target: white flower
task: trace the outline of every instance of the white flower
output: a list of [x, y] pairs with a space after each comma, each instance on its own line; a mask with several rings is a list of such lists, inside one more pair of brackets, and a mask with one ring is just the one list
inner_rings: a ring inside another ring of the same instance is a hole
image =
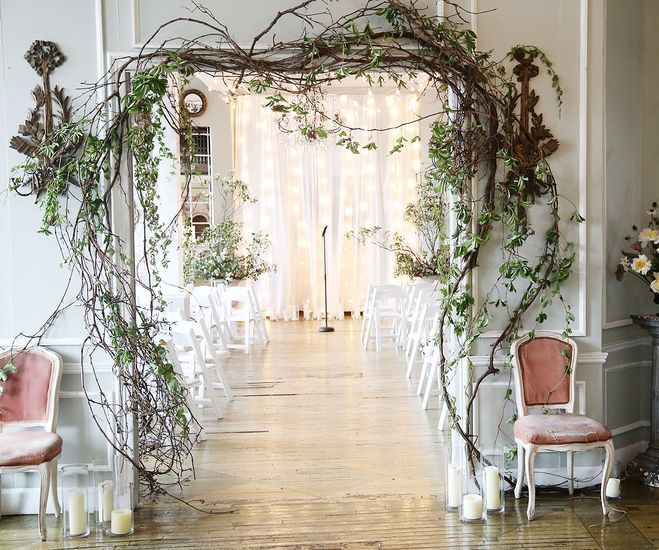
[[639, 234], [639, 239], [643, 248], [650, 242], [655, 244], [659, 244], [659, 230], [650, 228], [649, 227], [643, 229]]
[[653, 292], [658, 293], [659, 293], [659, 272], [653, 272], [654, 280], [650, 283], [650, 287]]
[[648, 259], [645, 255], [640, 255], [633, 259], [631, 263], [631, 269], [639, 274], [644, 275], [648, 273], [651, 267], [651, 265]]
[[630, 264], [629, 259], [625, 256], [624, 255], [621, 259], [620, 264], [625, 269], [623, 270], [628, 271], [630, 266]]

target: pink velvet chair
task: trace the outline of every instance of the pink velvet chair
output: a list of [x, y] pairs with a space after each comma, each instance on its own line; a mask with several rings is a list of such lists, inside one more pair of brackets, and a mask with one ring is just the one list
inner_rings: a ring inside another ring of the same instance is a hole
[[[567, 451], [568, 481], [569, 494], [573, 495], [573, 452], [602, 448], [606, 454], [602, 477], [601, 500], [603, 514], [608, 515], [609, 509], [606, 497], [606, 486], [613, 465], [614, 447], [610, 430], [603, 424], [587, 416], [574, 413], [575, 372], [577, 361], [577, 348], [575, 342], [552, 332], [538, 331], [534, 340], [526, 336], [514, 342], [511, 348], [514, 372], [518, 418], [514, 425], [514, 434], [518, 449], [518, 473], [514, 497], [520, 499], [525, 469], [528, 483], [529, 498], [527, 516], [531, 521], [535, 513], [535, 477], [534, 462], [536, 453], [540, 450]], [[549, 410], [552, 414], [528, 414], [533, 410]]]
[[[0, 368], [11, 361], [18, 371], [10, 375], [4, 384], [4, 391], [0, 398], [0, 474], [38, 469], [41, 477], [39, 511], [39, 527], [41, 540], [46, 540], [45, 512], [50, 488], [52, 492], [56, 517], [59, 517], [61, 510], [57, 494], [57, 461], [62, 449], [62, 439], [55, 431], [58, 409], [58, 400], [62, 369], [62, 359], [57, 353], [36, 346], [27, 351], [11, 350], [0, 353]], [[26, 430], [3, 432], [4, 427], [42, 427], [43, 431]]]

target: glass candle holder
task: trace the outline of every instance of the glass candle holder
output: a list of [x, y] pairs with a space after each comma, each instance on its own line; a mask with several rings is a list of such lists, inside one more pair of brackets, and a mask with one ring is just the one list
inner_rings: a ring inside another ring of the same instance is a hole
[[111, 518], [111, 513], [114, 507], [114, 482], [112, 479], [112, 470], [107, 467], [106, 459], [99, 459], [95, 458], [92, 460], [93, 468], [92, 501], [94, 500], [96, 508], [95, 520], [97, 525], [101, 525], [103, 529], [109, 526]]
[[462, 492], [462, 469], [459, 461], [460, 449], [458, 444], [447, 441], [445, 445], [445, 509], [457, 511], [459, 509]]
[[90, 533], [89, 508], [89, 468], [87, 464], [72, 464], [60, 467], [60, 475], [61, 501], [63, 508], [63, 516], [64, 522], [63, 529], [64, 537], [68, 538], [79, 537], [87, 537]]
[[505, 470], [505, 463], [503, 453], [496, 453], [483, 456], [483, 476], [486, 489], [487, 497], [485, 501], [488, 514], [505, 513], [505, 483], [503, 475]]
[[482, 523], [486, 521], [487, 517], [487, 509], [486, 505], [487, 499], [487, 492], [484, 480], [483, 471], [479, 465], [474, 473], [469, 466], [462, 477], [462, 490], [459, 511], [460, 520], [463, 522], [474, 523]]
[[115, 482], [114, 501], [114, 506], [110, 515], [110, 526], [106, 531], [106, 535], [113, 536], [126, 536], [134, 533], [134, 514], [133, 487], [132, 483], [128, 483], [124, 484]]

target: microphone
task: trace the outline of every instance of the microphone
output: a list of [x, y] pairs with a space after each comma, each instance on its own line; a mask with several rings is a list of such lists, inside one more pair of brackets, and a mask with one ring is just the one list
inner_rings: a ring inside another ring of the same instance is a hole
[[323, 256], [324, 278], [324, 294], [325, 316], [325, 326], [321, 326], [319, 329], [319, 332], [333, 332], [334, 328], [328, 326], [328, 308], [327, 285], [327, 263], [326, 244], [326, 240], [325, 238], [328, 225], [325, 225], [321, 236], [323, 239]]

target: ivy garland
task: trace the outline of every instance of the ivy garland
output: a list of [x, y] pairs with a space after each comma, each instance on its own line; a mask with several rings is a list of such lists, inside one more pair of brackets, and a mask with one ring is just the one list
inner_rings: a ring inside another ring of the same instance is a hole
[[[163, 140], [167, 125], [183, 136], [189, 135], [190, 122], [180, 118], [176, 92], [197, 72], [222, 75], [233, 93], [263, 93], [270, 109], [300, 121], [301, 133], [328, 140], [339, 124], [338, 143], [356, 154], [375, 145], [357, 143], [352, 128], [321, 108], [324, 87], [347, 78], [361, 79], [371, 86], [393, 85], [402, 89], [421, 74], [428, 80], [424, 92], [437, 94], [436, 112], [423, 115], [432, 120], [429, 147], [430, 164], [425, 174], [452, 219], [448, 271], [442, 286], [440, 328], [436, 337], [440, 352], [440, 377], [453, 428], [464, 440], [469, 456], [478, 456], [476, 437], [471, 431], [474, 400], [484, 379], [499, 372], [493, 357], [517, 338], [532, 307], [536, 307], [535, 326], [545, 322], [551, 302], [560, 301], [565, 310], [566, 334], [574, 317], [560, 291], [575, 262], [574, 247], [561, 236], [558, 187], [546, 158], [559, 146], [534, 109], [538, 98], [520, 87], [508, 68], [511, 61], [530, 70], [539, 61], [549, 74], [560, 106], [563, 91], [550, 61], [534, 46], [515, 46], [505, 60], [494, 60], [491, 53], [476, 50], [476, 34], [463, 26], [464, 14], [456, 4], [450, 17], [433, 17], [401, 0], [367, 0], [361, 8], [334, 19], [317, 0], [307, 0], [279, 12], [247, 48], [236, 44], [229, 31], [210, 11], [196, 2], [191, 16], [163, 23], [138, 54], [121, 60], [90, 92], [90, 105], [100, 93], [105, 97], [76, 121], [62, 126], [48, 143], [17, 169], [11, 185], [20, 190], [32, 165], [73, 139], [82, 141], [79, 155], [60, 164], [45, 184], [45, 192], [37, 199], [43, 210], [43, 232], [55, 234], [70, 269], [81, 279], [77, 302], [83, 306], [89, 333], [80, 357], [88, 372], [96, 373], [89, 351], [103, 350], [110, 358], [126, 399], [115, 408], [106, 394], [88, 400], [99, 426], [106, 420], [117, 436], [107, 435], [117, 451], [133, 462], [150, 494], [164, 493], [169, 482], [182, 483], [192, 471], [191, 453], [198, 427], [184, 400], [185, 390], [166, 357], [159, 335], [167, 330], [159, 274], [175, 223], [160, 218], [156, 183], [162, 161], [172, 157]], [[141, 265], [135, 266], [135, 258], [113, 221], [121, 197], [142, 214]], [[501, 249], [498, 277], [490, 292], [477, 303], [470, 281], [489, 242]], [[491, 346], [487, 368], [477, 377], [468, 357], [497, 310], [505, 313], [507, 323]], [[156, 44], [157, 36], [182, 20], [201, 29], [195, 39], [177, 38]], [[457, 369], [468, 368], [465, 406], [458, 408], [449, 387]], [[297, 40], [279, 41], [276, 27], [284, 18], [297, 18], [305, 29]], [[536, 231], [527, 213], [534, 202], [546, 212], [533, 215], [550, 226], [540, 237], [540, 254], [530, 244]], [[130, 436], [131, 417], [139, 428], [136, 455]], [[147, 305], [137, 305], [136, 287], [149, 294]], [[56, 319], [56, 312], [33, 338], [39, 339]], [[457, 337], [457, 348], [446, 346], [449, 334]], [[583, 220], [575, 211], [571, 219]], [[530, 104], [528, 114], [519, 110]]]

